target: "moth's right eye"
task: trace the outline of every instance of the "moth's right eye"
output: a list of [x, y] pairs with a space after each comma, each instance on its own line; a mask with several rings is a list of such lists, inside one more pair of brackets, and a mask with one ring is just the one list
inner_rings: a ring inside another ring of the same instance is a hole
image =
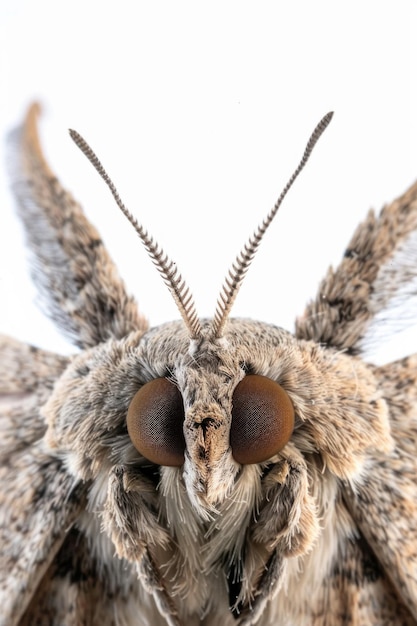
[[185, 441], [183, 433], [184, 409], [181, 393], [175, 385], [165, 378], [158, 378], [143, 385], [134, 396], [129, 407], [127, 417], [127, 428], [131, 441], [140, 454], [153, 463], [165, 466], [182, 466], [184, 462]]

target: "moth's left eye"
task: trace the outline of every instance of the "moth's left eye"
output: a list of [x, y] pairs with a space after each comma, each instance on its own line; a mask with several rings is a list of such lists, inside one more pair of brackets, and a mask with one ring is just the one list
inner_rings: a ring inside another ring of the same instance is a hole
[[246, 375], [236, 387], [233, 396], [232, 420], [230, 434], [230, 442], [233, 456], [236, 461], [242, 464], [251, 464], [265, 461], [278, 452], [288, 443], [294, 428], [294, 408], [288, 395], [281, 385], [266, 377], [258, 375]]
[[184, 409], [182, 397], [177, 387], [165, 378], [158, 378], [143, 385], [134, 396], [129, 406], [127, 417], [127, 428], [131, 441], [140, 454], [153, 463], [166, 466], [181, 466], [184, 462], [185, 441], [183, 433]]

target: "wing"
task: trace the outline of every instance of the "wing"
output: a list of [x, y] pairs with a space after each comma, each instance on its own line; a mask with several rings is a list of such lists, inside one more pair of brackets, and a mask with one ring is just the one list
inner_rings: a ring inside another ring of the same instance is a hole
[[323, 344], [347, 351], [352, 354], [361, 353], [394, 331], [400, 330], [412, 324], [417, 314], [417, 182], [406, 193], [383, 209], [377, 218], [371, 210], [364, 222], [359, 225], [346, 250], [343, 259], [335, 271], [331, 267], [320, 285], [316, 299], [309, 303], [303, 316], [296, 321], [296, 336], [301, 339], [310, 339]]
[[34, 591], [40, 583], [51, 562], [64, 541], [69, 529], [82, 508], [82, 492], [65, 470], [60, 460], [53, 458], [42, 449], [42, 439], [45, 427], [39, 408], [47, 398], [56, 379], [66, 367], [68, 359], [26, 345], [6, 337], [0, 337], [0, 422], [1, 426], [0, 465], [0, 586], [1, 624], [17, 624]]
[[36, 125], [36, 120], [39, 109], [38, 105], [32, 105], [22, 126], [11, 133], [9, 140], [9, 166], [13, 189], [30, 248], [34, 256], [34, 279], [46, 309], [53, 320], [66, 335], [80, 347], [91, 347], [111, 337], [121, 338], [133, 330], [147, 329], [147, 322], [138, 313], [134, 299], [128, 295], [113, 263], [105, 249], [98, 233], [85, 217], [80, 206], [61, 185], [50, 169], [41, 151]]
[[[394, 608], [395, 616], [387, 617], [383, 623], [409, 624], [411, 617], [406, 615], [407, 610], [417, 620], [417, 355], [380, 367], [372, 367], [381, 395], [387, 403], [391, 433], [395, 444], [390, 452], [374, 449], [368, 451], [365, 471], [350, 484], [342, 487], [343, 501], [351, 516], [359, 538], [352, 546], [352, 572], [358, 577], [357, 571], [368, 571], [366, 595], [369, 606], [375, 601]], [[405, 194], [384, 208], [377, 217], [372, 210], [357, 229], [346, 250], [342, 261], [336, 270], [330, 269], [320, 285], [317, 297], [307, 307], [304, 316], [296, 321], [297, 338], [310, 339], [352, 354], [361, 354], [391, 333], [414, 323], [417, 311], [417, 182]], [[375, 600], [378, 583], [380, 585], [379, 600]], [[338, 563], [336, 574], [340, 578], [341, 569]]]
[[390, 413], [391, 430], [395, 445], [390, 454], [374, 451], [369, 457], [366, 475], [355, 489], [346, 489], [343, 497], [346, 505], [370, 548], [370, 552], [374, 554], [405, 605], [417, 621], [417, 457], [416, 452], [417, 430], [417, 354], [391, 364], [375, 369], [382, 393], [388, 404]]

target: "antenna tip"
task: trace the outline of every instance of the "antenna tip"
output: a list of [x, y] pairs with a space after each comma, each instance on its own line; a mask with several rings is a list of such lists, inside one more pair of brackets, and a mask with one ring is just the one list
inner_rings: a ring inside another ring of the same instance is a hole
[[334, 113], [334, 111], [329, 111], [326, 115], [325, 114], [319, 124], [321, 126], [327, 127], [333, 117]]
[[326, 127], [328, 125], [333, 117], [334, 113], [334, 111], [330, 111], [323, 117], [322, 122]]

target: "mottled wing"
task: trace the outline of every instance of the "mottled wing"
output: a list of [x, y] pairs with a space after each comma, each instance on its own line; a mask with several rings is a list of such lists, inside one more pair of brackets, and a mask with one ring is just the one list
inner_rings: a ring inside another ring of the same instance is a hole
[[[83, 527], [83, 521], [87, 508], [87, 484], [75, 481], [58, 454], [56, 458], [44, 446], [43, 438], [45, 426], [41, 408], [49, 396], [55, 381], [67, 366], [69, 359], [27, 345], [0, 335], [0, 622], [0, 626], [111, 626], [136, 624], [138, 608], [152, 602], [143, 596], [134, 567], [124, 559], [118, 559], [108, 541], [97, 540], [96, 551], [86, 537]], [[94, 534], [100, 536], [99, 524]]]
[[320, 285], [316, 298], [308, 304], [303, 316], [296, 322], [296, 336], [301, 339], [308, 339], [354, 353], [361, 353], [376, 345], [390, 334], [412, 324], [417, 314], [417, 182], [407, 192], [390, 204], [384, 207], [378, 217], [371, 210], [364, 222], [359, 225], [346, 250], [342, 261], [335, 270], [330, 268]]
[[369, 551], [376, 557], [404, 604], [417, 621], [417, 456], [416, 452], [417, 432], [417, 354], [391, 364], [375, 369], [382, 393], [389, 406], [391, 430], [395, 445], [391, 453], [381, 453], [376, 450], [369, 456], [366, 473], [355, 489], [346, 489], [343, 498], [351, 514], [359, 528], [369, 547]]
[[33, 275], [46, 309], [52, 319], [67, 336], [80, 347], [91, 347], [112, 337], [121, 338], [133, 330], [147, 329], [147, 322], [138, 313], [134, 299], [126, 294], [124, 285], [96, 230], [85, 217], [80, 206], [61, 185], [47, 164], [41, 150], [36, 125], [38, 106], [34, 104], [29, 110], [25, 123], [11, 134], [9, 140], [9, 168], [20, 217], [24, 225], [29, 246], [34, 258]]
[[42, 439], [45, 427], [39, 408], [49, 395], [55, 380], [66, 367], [67, 359], [26, 345], [3, 336], [0, 340], [0, 428], [1, 432], [0, 453], [0, 623], [8, 626], [18, 623], [32, 596], [64, 541], [71, 526], [83, 507], [82, 493], [65, 469], [61, 461], [53, 458], [43, 450]]

